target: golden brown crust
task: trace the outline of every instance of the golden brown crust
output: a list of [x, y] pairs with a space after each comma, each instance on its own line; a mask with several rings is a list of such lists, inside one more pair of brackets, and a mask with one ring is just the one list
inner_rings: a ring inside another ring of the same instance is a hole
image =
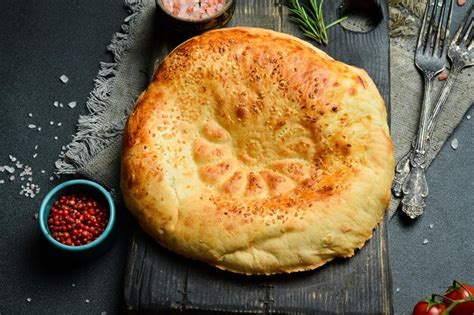
[[291, 36], [257, 28], [232, 28], [209, 32], [189, 40], [178, 47], [161, 63], [151, 84], [138, 100], [125, 128], [122, 161], [121, 186], [125, 202], [145, 230], [164, 246], [188, 257], [205, 261], [219, 268], [246, 274], [270, 274], [313, 269], [337, 257], [349, 257], [369, 239], [388, 205], [394, 165], [393, 149], [388, 130], [384, 103], [373, 82], [364, 71], [336, 61], [307, 43]]

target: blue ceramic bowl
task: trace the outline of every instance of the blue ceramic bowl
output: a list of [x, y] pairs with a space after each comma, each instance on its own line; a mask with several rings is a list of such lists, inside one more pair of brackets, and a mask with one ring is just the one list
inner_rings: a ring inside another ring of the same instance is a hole
[[[58, 249], [64, 251], [73, 253], [98, 252], [103, 252], [109, 245], [113, 228], [115, 223], [115, 205], [109, 192], [99, 184], [89, 180], [80, 179], [77, 179], [64, 182], [55, 187], [46, 195], [41, 204], [38, 219], [41, 231], [49, 242]], [[104, 204], [108, 205], [109, 215], [108, 223], [102, 234], [96, 239], [88, 244], [77, 246], [71, 246], [63, 244], [54, 239], [48, 227], [48, 217], [51, 207], [61, 196], [72, 193], [79, 194], [83, 194], [103, 203]]]

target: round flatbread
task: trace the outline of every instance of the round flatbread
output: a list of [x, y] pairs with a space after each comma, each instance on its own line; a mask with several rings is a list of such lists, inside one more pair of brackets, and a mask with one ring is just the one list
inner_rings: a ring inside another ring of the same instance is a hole
[[349, 257], [371, 237], [373, 230], [381, 220], [389, 202], [394, 166], [393, 148], [387, 125], [384, 102], [374, 84], [365, 71], [334, 60], [326, 54], [300, 39], [273, 31], [254, 28], [229, 28], [209, 32], [191, 39], [180, 45], [163, 60], [147, 90], [140, 96], [125, 128], [122, 158], [121, 186], [125, 202], [146, 232], [166, 248], [185, 256], [203, 261], [222, 269], [245, 274], [272, 274], [313, 269], [337, 257]]

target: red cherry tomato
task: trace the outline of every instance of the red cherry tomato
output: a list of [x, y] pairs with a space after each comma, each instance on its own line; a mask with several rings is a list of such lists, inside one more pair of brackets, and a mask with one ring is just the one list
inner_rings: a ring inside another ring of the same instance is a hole
[[443, 311], [446, 309], [446, 305], [440, 302], [438, 302], [432, 299], [428, 299], [420, 301], [415, 305], [415, 306], [413, 310], [413, 315], [442, 315]]
[[453, 307], [449, 313], [449, 315], [473, 315], [474, 313], [474, 300], [467, 300], [469, 301], [461, 302]]
[[443, 302], [448, 306], [452, 303], [452, 300], [456, 301], [457, 300], [462, 300], [470, 297], [474, 297], [474, 287], [466, 283], [461, 283], [457, 281], [454, 281], [452, 286], [448, 288], [447, 292], [443, 295], [448, 298]]

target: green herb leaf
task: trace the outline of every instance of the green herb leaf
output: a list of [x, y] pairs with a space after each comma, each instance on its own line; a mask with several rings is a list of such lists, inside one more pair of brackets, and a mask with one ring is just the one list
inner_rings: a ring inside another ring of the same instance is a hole
[[289, 8], [290, 14], [290, 20], [298, 24], [304, 35], [323, 45], [327, 45], [328, 41], [327, 30], [331, 27], [345, 20], [348, 17], [344, 17], [334, 21], [327, 25], [324, 19], [323, 8], [324, 0], [309, 0], [309, 6], [302, 6], [298, 0], [286, 0], [285, 5]]

